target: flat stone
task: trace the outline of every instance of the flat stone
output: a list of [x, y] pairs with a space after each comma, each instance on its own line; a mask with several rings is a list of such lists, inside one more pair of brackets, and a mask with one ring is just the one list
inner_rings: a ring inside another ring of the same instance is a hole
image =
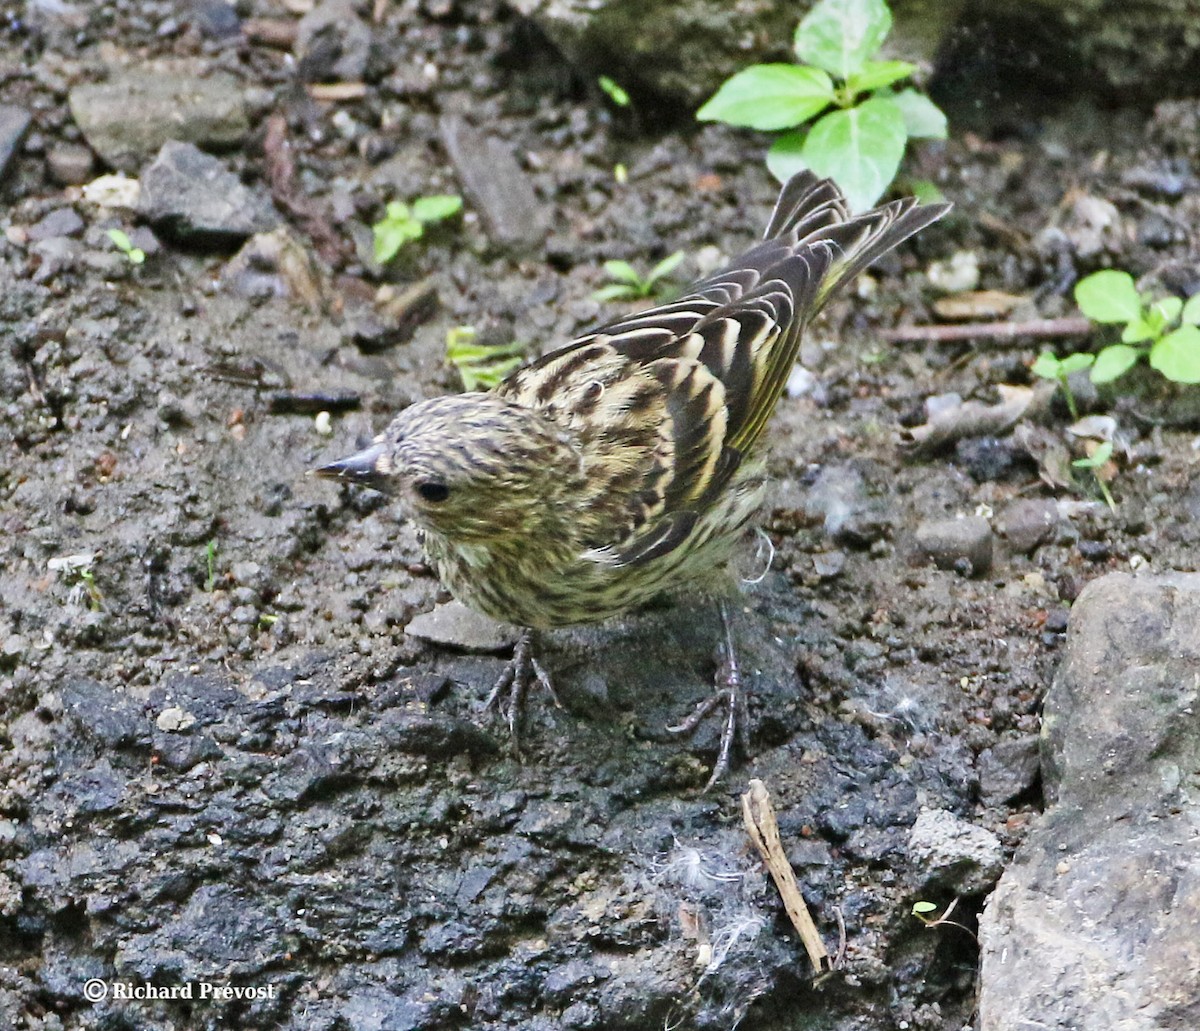
[[84, 228], [85, 223], [73, 208], [65, 207], [50, 212], [27, 230], [28, 239], [35, 243], [55, 237], [69, 237], [78, 235]]
[[1045, 700], [1043, 766], [1049, 808], [1030, 833], [988, 903], [979, 923], [982, 953], [979, 1009], [980, 1031], [1003, 1031], [1032, 1026], [1089, 1031], [1147, 1031], [1200, 1026], [1200, 805], [1193, 788], [1200, 745], [1200, 574], [1141, 576], [1119, 573], [1098, 578], [1086, 587], [1073, 606], [1063, 663]]
[[1061, 520], [1057, 504], [1053, 499], [1021, 499], [1007, 506], [999, 515], [996, 521], [996, 530], [1014, 552], [1027, 554], [1053, 539], [1056, 530]]
[[248, 188], [216, 158], [191, 144], [172, 141], [164, 144], [157, 158], [142, 174], [138, 213], [166, 234], [184, 243], [206, 246], [231, 246], [256, 233], [270, 231], [281, 222], [266, 196]]
[[31, 115], [22, 108], [9, 105], [0, 105], [0, 180], [4, 177], [9, 165], [19, 150], [29, 129], [31, 122]]
[[410, 636], [436, 644], [447, 645], [469, 652], [491, 653], [510, 649], [518, 637], [517, 629], [476, 612], [457, 601], [450, 601], [415, 617], [405, 626], [405, 632]]
[[534, 193], [531, 183], [506, 144], [469, 126], [458, 116], [446, 115], [439, 122], [441, 139], [472, 204], [479, 212], [491, 241], [499, 248], [515, 252], [527, 251], [540, 246], [549, 228], [547, 212]]
[[236, 147], [243, 141], [249, 130], [241, 87], [231, 75], [219, 74], [203, 77], [165, 70], [132, 69], [120, 71], [104, 83], [84, 84], [72, 89], [68, 98], [72, 115], [88, 143], [109, 166], [132, 172], [153, 156], [167, 141], [176, 140], [216, 149]]

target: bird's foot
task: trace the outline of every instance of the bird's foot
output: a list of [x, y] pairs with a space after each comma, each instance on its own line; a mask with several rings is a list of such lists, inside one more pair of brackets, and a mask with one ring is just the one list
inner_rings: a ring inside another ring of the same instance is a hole
[[534, 654], [533, 631], [524, 630], [514, 646], [513, 656], [495, 683], [484, 705], [484, 711], [495, 711], [504, 719], [509, 729], [511, 745], [515, 756], [520, 760], [520, 724], [529, 687], [535, 681], [549, 694], [555, 705], [561, 708], [561, 704], [549, 675]]
[[713, 711], [722, 711], [723, 717], [718, 754], [708, 781], [703, 790], [706, 794], [729, 771], [735, 743], [744, 755], [749, 755], [749, 722], [745, 691], [743, 687], [739, 664], [733, 647], [731, 626], [727, 612], [722, 605], [721, 613], [725, 631], [725, 641], [721, 649], [722, 655], [714, 681], [714, 692], [697, 706], [692, 713], [676, 725], [667, 727], [668, 732], [680, 735], [691, 735]]

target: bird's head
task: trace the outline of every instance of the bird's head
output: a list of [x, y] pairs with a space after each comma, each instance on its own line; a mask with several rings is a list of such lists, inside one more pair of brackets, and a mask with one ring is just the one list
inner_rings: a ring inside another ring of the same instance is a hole
[[559, 518], [562, 500], [579, 474], [580, 458], [563, 431], [539, 413], [491, 394], [467, 393], [428, 400], [405, 409], [367, 449], [315, 470], [318, 476], [374, 488], [396, 499], [402, 511], [420, 527], [457, 543], [485, 543], [502, 537], [519, 541], [524, 535], [547, 531], [546, 523]]

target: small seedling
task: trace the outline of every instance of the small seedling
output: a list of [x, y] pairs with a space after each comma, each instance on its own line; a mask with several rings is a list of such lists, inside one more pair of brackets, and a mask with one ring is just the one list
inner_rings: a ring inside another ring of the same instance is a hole
[[623, 108], [628, 107], [631, 101], [628, 92], [613, 79], [606, 75], [600, 75], [597, 80], [601, 89], [616, 106]]
[[661, 293], [665, 286], [665, 281], [684, 259], [684, 252], [677, 251], [658, 263], [643, 277], [627, 261], [613, 260], [604, 262], [604, 269], [611, 282], [592, 293], [593, 300], [604, 302], [615, 300], [629, 300], [651, 298]]
[[1115, 502], [1104, 478], [1100, 475], [1100, 471], [1111, 459], [1113, 452], [1113, 445], [1111, 441], [1101, 441], [1092, 455], [1072, 461], [1072, 466], [1077, 468], [1090, 470], [1110, 510], [1115, 511], [1116, 507]]
[[134, 245], [127, 234], [122, 230], [115, 228], [106, 229], [106, 234], [112, 242], [126, 257], [130, 264], [137, 266], [142, 265], [146, 258], [145, 252]]
[[476, 343], [477, 332], [473, 326], [459, 326], [448, 331], [446, 341], [447, 359], [457, 369], [466, 391], [485, 390], [495, 387], [520, 365], [523, 359], [524, 345], [517, 342], [492, 346]]
[[1186, 303], [1175, 295], [1156, 299], [1151, 293], [1139, 292], [1131, 275], [1121, 270], [1102, 270], [1077, 282], [1074, 293], [1076, 302], [1087, 317], [1098, 324], [1123, 325], [1121, 342], [1106, 346], [1097, 353], [1089, 375], [1096, 384], [1110, 383], [1121, 377], [1144, 356], [1148, 356], [1149, 365], [1173, 383], [1200, 384], [1200, 294], [1194, 295]]
[[800, 64], [775, 63], [750, 66], [728, 79], [697, 113], [698, 119], [769, 131], [792, 130], [776, 140], [767, 154], [767, 166], [782, 182], [804, 168], [834, 179], [844, 191], [852, 209], [862, 211], [874, 204], [893, 181], [909, 139], [947, 137], [946, 117], [934, 103], [911, 87], [898, 90], [894, 86], [917, 71], [913, 63], [876, 58], [892, 24], [892, 16], [885, 0], [820, 0], [797, 26], [792, 47]]
[[1088, 353], [1077, 353], [1060, 360], [1053, 352], [1048, 351], [1041, 353], [1031, 368], [1031, 372], [1038, 377], [1058, 381], [1063, 392], [1069, 410], [1073, 419], [1077, 420], [1079, 416], [1076, 400], [1069, 384], [1069, 377], [1074, 373], [1093, 365], [1096, 356]]
[[420, 239], [424, 234], [426, 226], [450, 218], [461, 210], [463, 205], [462, 198], [455, 195], [438, 195], [418, 198], [410, 205], [396, 200], [387, 204], [384, 218], [373, 225], [374, 243], [374, 256], [377, 263], [383, 265], [391, 261], [405, 244]]
[[89, 610], [98, 611], [102, 608], [102, 594], [95, 580], [93, 567], [96, 559], [95, 553], [80, 553], [50, 559], [47, 564], [49, 569], [60, 574], [72, 587], [68, 595], [68, 603], [72, 605], [83, 605], [85, 598]]
[[216, 558], [218, 549], [217, 540], [214, 538], [209, 540], [206, 546], [206, 577], [204, 587], [205, 593], [210, 593], [214, 590], [216, 581]]
[[940, 916], [934, 916], [937, 912], [938, 906], [932, 902], [920, 901], [914, 903], [911, 910], [912, 914], [927, 927], [932, 929], [942, 926], [950, 926], [955, 927], [967, 933], [978, 943], [978, 938], [967, 926], [949, 919], [960, 899], [955, 898]]

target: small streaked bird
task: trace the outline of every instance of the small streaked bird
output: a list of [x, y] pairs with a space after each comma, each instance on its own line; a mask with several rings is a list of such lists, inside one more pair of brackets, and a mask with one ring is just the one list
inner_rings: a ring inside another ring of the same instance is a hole
[[[604, 620], [686, 587], [703, 590], [719, 582], [731, 551], [760, 504], [764, 489], [764, 432], [795, 362], [803, 330], [834, 292], [879, 257], [945, 214], [949, 204], [919, 206], [911, 197], [853, 216], [835, 183], [802, 171], [783, 187], [761, 243], [675, 300], [602, 326], [516, 371], [491, 392], [473, 392], [427, 400], [405, 409], [367, 449], [315, 471], [321, 476], [376, 488], [392, 496], [422, 532], [424, 551], [444, 584], [458, 600], [484, 614], [525, 628], [510, 664], [488, 701], [503, 708], [515, 743], [523, 695], [534, 678], [549, 690], [550, 680], [532, 653], [531, 631]], [[744, 742], [745, 721], [727, 614], [721, 607], [726, 627], [725, 660], [716, 693], [676, 730], [690, 731], [719, 704], [725, 712], [720, 749], [709, 786], [727, 770], [735, 736]]]

